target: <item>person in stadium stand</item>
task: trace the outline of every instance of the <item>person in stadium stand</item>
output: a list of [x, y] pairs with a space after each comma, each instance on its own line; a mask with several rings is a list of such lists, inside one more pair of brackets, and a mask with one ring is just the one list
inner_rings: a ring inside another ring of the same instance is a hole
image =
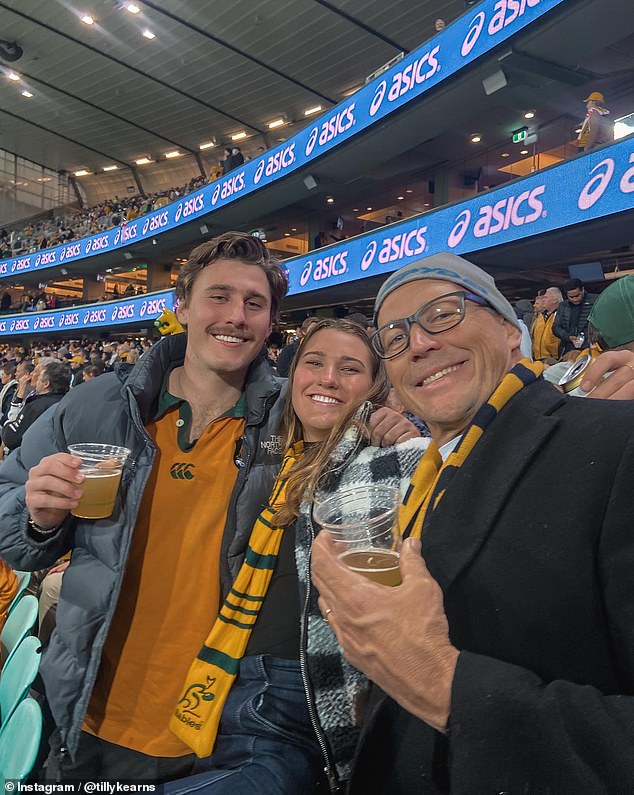
[[83, 367], [86, 363], [84, 356], [79, 353], [72, 356], [68, 361], [72, 373], [70, 386], [73, 388], [83, 382]]
[[589, 318], [589, 329], [592, 340], [597, 342], [602, 350], [628, 350], [634, 352], [634, 275], [627, 275], [617, 279], [604, 290], [598, 297], [592, 308]]
[[244, 164], [245, 160], [244, 156], [241, 151], [240, 147], [233, 147], [231, 151], [231, 159], [230, 157], [229, 171], [239, 167]]
[[231, 158], [232, 156], [231, 149], [227, 148], [223, 150], [223, 158], [220, 162], [222, 169], [222, 174], [225, 175], [231, 170]]
[[34, 370], [31, 381], [34, 389], [26, 398], [20, 411], [16, 418], [8, 421], [2, 428], [2, 441], [6, 450], [13, 451], [21, 445], [24, 434], [38, 418], [51, 406], [59, 402], [65, 394], [69, 391], [71, 376], [70, 368], [66, 364], [53, 360], [48, 360], [44, 363], [38, 364]]
[[581, 150], [588, 152], [605, 144], [614, 143], [613, 125], [609, 119], [609, 111], [604, 105], [604, 95], [599, 92], [593, 92], [584, 100], [587, 112], [579, 134], [577, 143]]
[[103, 369], [93, 364], [88, 364], [83, 369], [83, 381], [87, 382], [97, 377], [103, 373]]
[[523, 321], [529, 330], [533, 322], [533, 306], [529, 299], [521, 299], [515, 302], [514, 307], [517, 318]]
[[552, 329], [554, 334], [561, 340], [560, 349], [560, 354], [563, 355], [578, 348], [580, 349], [588, 347], [587, 334], [588, 317], [597, 296], [586, 292], [581, 280], [574, 278], [565, 282], [561, 289], [565, 298], [558, 307]]
[[26, 359], [19, 362], [16, 367], [15, 377], [17, 381], [17, 386], [14, 392], [6, 413], [5, 423], [9, 420], [13, 420], [18, 416], [24, 405], [26, 399], [29, 394], [33, 392], [33, 374], [35, 367], [33, 363]]
[[9, 609], [17, 593], [19, 586], [18, 578], [14, 571], [0, 558], [0, 630], [1, 632], [6, 621]]
[[[325, 532], [313, 544], [313, 579], [320, 593], [320, 605], [350, 662], [378, 685], [366, 716], [350, 792], [449, 793], [564, 793], [631, 792], [634, 788], [634, 590], [634, 540], [631, 524], [634, 508], [634, 404], [566, 397], [539, 377], [543, 365], [519, 359], [520, 336], [513, 310], [487, 273], [454, 254], [441, 254], [410, 264], [388, 278], [377, 295], [375, 345], [403, 402], [428, 423], [433, 440], [415, 473], [401, 509], [402, 530], [411, 534], [401, 553], [402, 586], [389, 589], [362, 578], [339, 563]], [[552, 475], [565, 465], [566, 493], [563, 499], [561, 479]]]
[[[41, 667], [48, 701], [57, 726], [45, 775], [50, 778], [135, 778], [158, 782], [190, 772], [192, 751], [169, 731], [168, 723], [187, 670], [207, 635], [220, 600], [240, 565], [243, 548], [280, 465], [276, 445], [281, 383], [259, 357], [288, 284], [282, 270], [260, 241], [244, 233], [226, 233], [194, 249], [177, 282], [178, 316], [188, 333], [167, 337], [149, 351], [122, 382], [114, 372], [74, 390], [26, 434], [20, 451], [5, 461], [0, 471], [0, 555], [23, 570], [47, 568], [73, 546], [72, 562], [65, 573], [55, 629]], [[112, 518], [101, 521], [80, 520], [69, 515], [81, 495], [79, 460], [65, 452], [69, 443], [93, 440], [123, 445], [132, 449]]]
[[547, 289], [543, 295], [536, 298], [535, 303], [537, 308], [539, 298], [539, 307], [531, 331], [533, 347], [533, 360], [558, 359], [560, 342], [553, 332], [553, 325], [557, 310], [563, 299], [560, 288], [552, 287]]
[[354, 322], [360, 325], [365, 329], [368, 336], [372, 336], [374, 332], [374, 327], [371, 320], [368, 319], [363, 313], [359, 312], [350, 312], [346, 317], [347, 320]]
[[18, 386], [18, 381], [16, 377], [16, 366], [13, 364], [5, 363], [0, 371], [0, 381], [2, 385], [0, 392], [0, 427], [6, 420], [10, 404]]
[[278, 374], [282, 377], [288, 377], [293, 359], [301, 343], [302, 339], [309, 330], [313, 324], [319, 322], [319, 318], [315, 316], [308, 316], [302, 323], [297, 332], [296, 339], [292, 342], [287, 344], [280, 352], [277, 359], [276, 366]]

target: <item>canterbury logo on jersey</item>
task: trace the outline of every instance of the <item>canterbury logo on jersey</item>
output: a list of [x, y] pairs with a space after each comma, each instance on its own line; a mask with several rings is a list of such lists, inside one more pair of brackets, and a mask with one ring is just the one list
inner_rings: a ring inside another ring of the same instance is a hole
[[195, 469], [195, 465], [191, 463], [174, 463], [170, 469], [170, 474], [172, 478], [190, 480], [194, 478], [194, 474], [192, 470]]

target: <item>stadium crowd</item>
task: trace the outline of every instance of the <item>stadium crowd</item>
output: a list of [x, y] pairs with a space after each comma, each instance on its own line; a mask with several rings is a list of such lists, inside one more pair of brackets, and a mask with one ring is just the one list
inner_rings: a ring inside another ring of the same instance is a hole
[[0, 258], [16, 256], [52, 247], [107, 230], [159, 208], [172, 201], [195, 190], [205, 184], [205, 179], [200, 176], [192, 179], [185, 185], [168, 189], [148, 196], [117, 197], [94, 206], [73, 212], [67, 216], [51, 218], [31, 222], [21, 229], [15, 230], [1, 229], [0, 234]]
[[[632, 471], [634, 451], [634, 277], [625, 275], [595, 297], [574, 281], [541, 292], [528, 305], [512, 307], [489, 275], [462, 257], [443, 253], [411, 263], [387, 277], [376, 298], [374, 317], [308, 318], [286, 347], [271, 333], [287, 288], [284, 271], [258, 238], [228, 232], [196, 248], [178, 276], [176, 314], [185, 331], [151, 341], [82, 341], [5, 348], [1, 358], [3, 438], [9, 451], [0, 467], [0, 548], [10, 595], [10, 567], [35, 572], [31, 585], [40, 593], [43, 694], [51, 718], [35, 777], [45, 781], [130, 780], [165, 784], [165, 793], [307, 793], [347, 788], [350, 793], [627, 792], [634, 786], [633, 731]], [[82, 509], [91, 476], [72, 444], [110, 444], [126, 451], [119, 488], [105, 514]], [[355, 515], [362, 534], [346, 538], [351, 550], [371, 554], [364, 563], [346, 565], [342, 535], [322, 517], [327, 504], [341, 513], [351, 494], [362, 502]], [[378, 547], [377, 512], [390, 517], [387, 546]], [[521, 353], [522, 326], [530, 328], [533, 356]], [[567, 482], [553, 477], [565, 466]]]

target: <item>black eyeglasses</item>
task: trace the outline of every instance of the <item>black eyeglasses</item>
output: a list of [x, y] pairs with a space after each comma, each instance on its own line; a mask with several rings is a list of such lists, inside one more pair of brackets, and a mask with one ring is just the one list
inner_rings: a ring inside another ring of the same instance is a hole
[[487, 301], [479, 296], [465, 291], [458, 291], [441, 296], [426, 303], [413, 314], [408, 317], [395, 320], [378, 329], [371, 338], [372, 347], [380, 358], [386, 360], [394, 358], [409, 348], [412, 324], [416, 324], [429, 334], [435, 335], [454, 328], [461, 323], [465, 315], [465, 299], [480, 306], [488, 306]]

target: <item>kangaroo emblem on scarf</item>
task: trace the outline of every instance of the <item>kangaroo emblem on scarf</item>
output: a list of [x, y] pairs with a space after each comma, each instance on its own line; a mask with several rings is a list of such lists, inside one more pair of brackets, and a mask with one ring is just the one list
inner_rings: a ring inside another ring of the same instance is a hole
[[213, 701], [215, 696], [210, 690], [216, 682], [216, 677], [207, 677], [207, 684], [196, 683], [188, 687], [183, 696], [177, 704], [184, 707], [179, 712], [183, 715], [189, 714], [197, 719], [202, 717], [195, 711], [199, 706], [201, 701]]

